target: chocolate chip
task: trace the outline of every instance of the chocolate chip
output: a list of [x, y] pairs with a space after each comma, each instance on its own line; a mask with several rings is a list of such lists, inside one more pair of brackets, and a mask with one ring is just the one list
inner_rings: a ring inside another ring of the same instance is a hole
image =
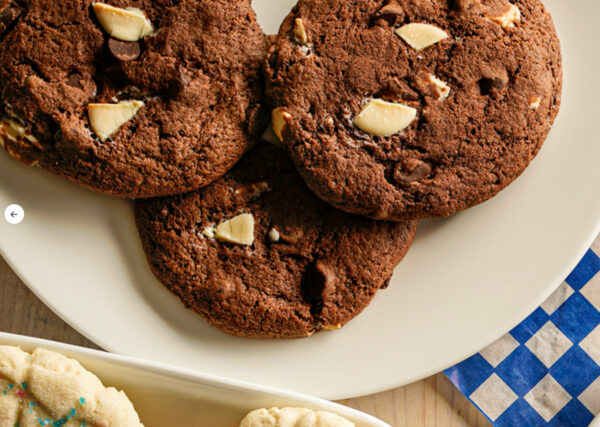
[[474, 7], [478, 1], [474, 0], [451, 0], [451, 8], [455, 10], [463, 11], [467, 11]]
[[139, 42], [125, 42], [111, 38], [108, 41], [108, 46], [109, 50], [114, 57], [120, 61], [126, 62], [134, 60], [138, 58], [141, 52], [141, 48]]
[[319, 259], [316, 262], [308, 266], [304, 273], [301, 285], [306, 299], [311, 305], [311, 313], [316, 314], [320, 313], [323, 307], [323, 300], [324, 296], [330, 289], [332, 287], [335, 280], [335, 273], [323, 263]]
[[83, 89], [83, 87], [84, 87], [82, 83], [83, 77], [81, 74], [75, 73], [69, 76], [66, 83], [68, 85], [79, 89]]
[[16, 7], [9, 7], [0, 12], [0, 35], [4, 33], [22, 14], [22, 10]]
[[501, 78], [497, 77], [491, 78], [483, 78], [478, 81], [478, 84], [481, 95], [490, 96], [496, 98], [500, 97], [500, 91], [507, 86], [508, 82]]
[[308, 300], [312, 302], [320, 300], [325, 284], [325, 278], [322, 273], [316, 267], [316, 263], [308, 266], [304, 273], [302, 281], [302, 287]]
[[421, 181], [431, 174], [432, 170], [431, 166], [425, 162], [415, 159], [410, 159], [397, 166], [394, 175], [396, 182], [403, 184], [409, 184]]
[[[179, 93], [185, 90], [189, 86], [193, 79], [189, 72], [186, 69], [182, 68], [178, 70], [174, 68], [169, 67], [164, 76], [163, 80], [167, 82], [167, 86], [166, 91], [171, 97], [177, 97]], [[215, 108], [211, 105], [208, 109], [211, 111]]]
[[379, 10], [374, 19], [374, 21], [377, 25], [386, 24], [390, 26], [394, 26], [400, 22], [401, 22], [404, 17], [404, 11], [399, 4], [393, 2], [389, 2]]

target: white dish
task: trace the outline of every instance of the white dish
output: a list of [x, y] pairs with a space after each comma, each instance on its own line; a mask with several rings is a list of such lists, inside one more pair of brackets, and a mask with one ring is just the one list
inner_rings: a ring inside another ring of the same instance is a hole
[[105, 385], [124, 390], [134, 405], [145, 427], [169, 427], [174, 425], [222, 427], [237, 427], [245, 415], [250, 411], [264, 407], [303, 407], [335, 413], [355, 423], [357, 427], [390, 427], [389, 425], [371, 416], [341, 405], [308, 396], [267, 387], [229, 380], [142, 360], [34, 338], [0, 332], [0, 345], [9, 345], [18, 346], [27, 351], [39, 347], [59, 352], [80, 361], [84, 367], [98, 376]]
[[[507, 332], [545, 300], [576, 264], [599, 232], [600, 212], [600, 120], [600, 107], [596, 94], [600, 93], [600, 53], [596, 19], [600, 14], [600, 2], [592, 0], [573, 1], [549, 0], [547, 4], [552, 13], [563, 42], [565, 81], [562, 111], [544, 149], [525, 174], [494, 200], [446, 220], [424, 222], [411, 251], [399, 267], [390, 288], [379, 293], [369, 308], [341, 330], [295, 341], [251, 341], [229, 337], [208, 326], [202, 319], [187, 310], [153, 278], [146, 263], [134, 226], [130, 202], [97, 195], [34, 168], [28, 168], [0, 153], [0, 210], [15, 202], [25, 208], [25, 220], [16, 227], [0, 220], [0, 253], [38, 296], [67, 322], [105, 349], [222, 376], [299, 391], [331, 399], [368, 394], [405, 384], [436, 373], [476, 352]], [[255, 0], [255, 6], [263, 18], [271, 12], [270, 31], [294, 1]]]

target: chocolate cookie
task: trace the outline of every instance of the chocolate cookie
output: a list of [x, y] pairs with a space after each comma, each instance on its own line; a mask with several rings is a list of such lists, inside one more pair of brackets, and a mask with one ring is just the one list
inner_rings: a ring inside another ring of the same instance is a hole
[[383, 286], [407, 251], [416, 231], [416, 222], [377, 222], [336, 210], [313, 195], [301, 179], [283, 151], [273, 146], [261, 145], [254, 149], [229, 173], [209, 186], [193, 193], [166, 198], [140, 200], [136, 202], [136, 222], [150, 266], [160, 281], [184, 302], [186, 306], [200, 314], [212, 325], [232, 335], [254, 338], [283, 338], [306, 337], [317, 331], [337, 329], [361, 312], [369, 303], [378, 289]]
[[504, 0], [300, 0], [283, 24], [267, 59], [268, 95], [273, 104], [273, 122], [296, 166], [310, 187], [322, 198], [340, 209], [378, 219], [397, 220], [428, 217], [444, 217], [489, 199], [519, 176], [539, 151], [559, 109], [562, 77], [560, 45], [550, 16], [539, 0], [518, 0], [511, 4]]
[[267, 40], [257, 22], [249, 0], [110, 0], [110, 5], [84, 0], [0, 0], [0, 141], [13, 156], [28, 164], [33, 164], [87, 187], [111, 195], [134, 198], [176, 194], [204, 186], [226, 173], [243, 155], [264, 130], [269, 117], [264, 105], [264, 81], [261, 64], [266, 54]]

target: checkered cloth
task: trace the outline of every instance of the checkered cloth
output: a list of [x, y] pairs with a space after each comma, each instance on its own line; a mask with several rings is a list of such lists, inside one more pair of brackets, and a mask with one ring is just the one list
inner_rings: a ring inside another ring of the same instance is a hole
[[587, 426], [600, 411], [600, 256], [600, 238], [553, 295], [539, 308], [518, 326], [499, 340], [467, 360], [445, 371], [450, 379], [489, 419], [495, 426]]

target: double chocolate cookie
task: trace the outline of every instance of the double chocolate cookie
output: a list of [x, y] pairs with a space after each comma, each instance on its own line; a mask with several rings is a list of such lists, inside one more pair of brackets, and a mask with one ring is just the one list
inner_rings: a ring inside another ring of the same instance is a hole
[[212, 325], [232, 335], [254, 338], [284, 338], [305, 337], [322, 329], [329, 330], [341, 327], [364, 309], [390, 276], [409, 248], [416, 231], [416, 222], [378, 222], [336, 210], [316, 197], [306, 186], [283, 151], [270, 145], [260, 145], [252, 150], [232, 171], [206, 188], [184, 195], [166, 198], [140, 200], [136, 202], [136, 222], [150, 266], [160, 281], [184, 302], [186, 306], [200, 314]]
[[541, 148], [558, 111], [562, 78], [560, 45], [550, 16], [539, 0], [517, 0], [512, 4], [504, 0], [300, 0], [283, 24], [267, 59], [268, 93], [273, 105], [274, 128], [309, 187], [323, 199], [340, 209], [378, 219], [395, 220], [446, 216], [491, 198], [521, 174]]
[[264, 108], [264, 81], [261, 64], [266, 54], [267, 40], [257, 22], [249, 0], [110, 0], [110, 5], [86, 0], [0, 0], [0, 141], [13, 156], [28, 164], [33, 164], [87, 187], [111, 195], [134, 198], [176, 194], [203, 187], [226, 173], [258, 139], [268, 121], [268, 113]]

